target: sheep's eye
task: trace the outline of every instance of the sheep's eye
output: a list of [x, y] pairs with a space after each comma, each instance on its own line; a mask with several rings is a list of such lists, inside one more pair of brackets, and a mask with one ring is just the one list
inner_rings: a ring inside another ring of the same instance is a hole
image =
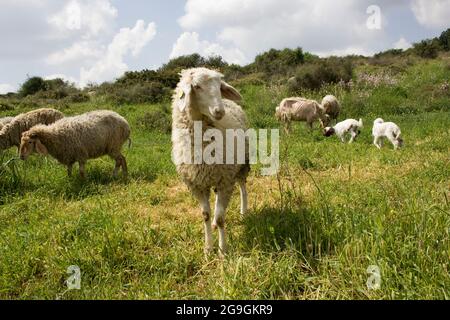
[[31, 141], [28, 142], [30, 145], [34, 143]]
[[196, 90], [201, 90], [202, 89], [200, 85], [195, 85], [194, 88]]

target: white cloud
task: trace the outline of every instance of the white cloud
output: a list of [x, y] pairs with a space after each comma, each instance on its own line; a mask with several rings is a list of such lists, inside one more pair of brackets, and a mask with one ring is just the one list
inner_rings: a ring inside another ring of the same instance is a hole
[[395, 50], [396, 49], [400, 49], [404, 50], [408, 49], [412, 47], [412, 44], [409, 42], [403, 37], [401, 37], [398, 41], [393, 44]]
[[411, 5], [412, 11], [413, 11], [418, 22], [422, 25], [429, 28], [442, 29], [450, 27], [450, 0], [414, 0]]
[[15, 92], [16, 90], [16, 88], [9, 84], [1, 84], [0, 82], [0, 94], [5, 94], [11, 92]]
[[171, 53], [169, 58], [174, 58], [182, 55], [186, 55], [196, 53], [206, 57], [214, 55], [221, 55], [224, 59], [226, 61], [230, 63], [240, 64], [244, 64], [246, 61], [245, 55], [238, 49], [234, 48], [225, 48], [219, 44], [215, 43], [211, 43], [207, 41], [201, 41], [199, 38], [199, 34], [195, 32], [185, 32], [179, 37], [174, 45]]
[[81, 68], [79, 85], [84, 86], [92, 82], [99, 82], [111, 80], [121, 75], [128, 70], [128, 66], [124, 61], [125, 56], [129, 54], [135, 57], [139, 55], [142, 49], [153, 39], [156, 34], [156, 27], [155, 23], [150, 23], [146, 26], [144, 21], [138, 20], [133, 28], [122, 28], [109, 45], [99, 60], [90, 68]]
[[84, 38], [90, 38], [104, 32], [110, 32], [112, 23], [118, 14], [117, 9], [111, 4], [109, 0], [72, 0], [66, 4], [63, 9], [49, 18], [48, 23], [58, 29], [61, 36], [68, 36], [74, 32], [81, 32]]
[[393, 6], [389, 1], [379, 0], [382, 16], [382, 30], [369, 30], [366, 25], [369, 16], [366, 11], [373, 1], [347, 0], [340, 1], [322, 0], [311, 1], [305, 0], [219, 0], [215, 1], [203, 0], [186, 0], [185, 13], [178, 21], [181, 27], [186, 31], [198, 31], [206, 28], [216, 31], [217, 36], [213, 43], [220, 47], [233, 48], [243, 53], [247, 58], [251, 58], [257, 54], [272, 48], [295, 47], [300, 46], [308, 51], [322, 55], [341, 54], [373, 54], [389, 47], [390, 43], [388, 35], [385, 31], [388, 23], [385, 13]]
[[59, 65], [79, 60], [83, 60], [95, 58], [99, 58], [103, 52], [97, 43], [86, 41], [81, 41], [75, 43], [70, 47], [57, 52], [53, 53], [46, 58], [46, 62], [51, 65]]

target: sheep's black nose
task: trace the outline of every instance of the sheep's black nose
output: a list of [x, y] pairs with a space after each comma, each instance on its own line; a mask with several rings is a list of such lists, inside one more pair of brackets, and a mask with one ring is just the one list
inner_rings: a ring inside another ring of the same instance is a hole
[[218, 120], [221, 120], [225, 115], [225, 110], [223, 108], [217, 107], [213, 109], [213, 117]]

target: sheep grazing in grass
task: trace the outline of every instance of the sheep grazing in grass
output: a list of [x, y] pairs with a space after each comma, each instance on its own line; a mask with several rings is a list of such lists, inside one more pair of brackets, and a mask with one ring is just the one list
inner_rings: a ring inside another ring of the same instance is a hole
[[42, 124], [43, 125], [48, 125], [53, 123], [65, 117], [61, 112], [53, 109], [39, 109], [27, 113], [21, 114], [17, 116], [9, 123], [2, 128], [0, 132], [0, 150], [4, 150], [9, 148], [13, 146], [20, 147], [22, 133], [27, 131], [36, 125]]
[[14, 118], [15, 117], [3, 117], [5, 118], [0, 118], [0, 131], [1, 131], [3, 127], [10, 123]]
[[[218, 72], [204, 68], [195, 68], [182, 71], [181, 76], [173, 97], [172, 109], [173, 122], [172, 127], [173, 159], [177, 167], [177, 171], [190, 191], [200, 204], [203, 216], [205, 232], [205, 253], [210, 253], [213, 248], [212, 227], [219, 230], [219, 253], [222, 257], [226, 252], [225, 223], [225, 215], [236, 181], [239, 185], [241, 197], [241, 215], [245, 214], [247, 210], [247, 199], [246, 180], [250, 170], [248, 158], [248, 139], [246, 143], [245, 164], [208, 164], [204, 161], [197, 163], [191, 160], [194, 156], [195, 151], [194, 140], [195, 126], [201, 123], [202, 135], [209, 129], [214, 129], [220, 131], [225, 139], [227, 129], [238, 129], [247, 130], [247, 118], [241, 107], [234, 102], [242, 99], [237, 90], [223, 81], [223, 75]], [[216, 199], [213, 225], [211, 225], [210, 191], [214, 188], [216, 195]], [[206, 143], [201, 141], [200, 144], [202, 153], [205, 149]], [[227, 151], [225, 147], [223, 155], [227, 157]], [[186, 154], [191, 158], [186, 161]], [[227, 145], [225, 140], [223, 147]]]
[[323, 98], [321, 106], [325, 113], [325, 114], [329, 116], [330, 121], [334, 119], [337, 123], [337, 118], [338, 118], [341, 111], [341, 107], [339, 102], [335, 96], [331, 95], [328, 95]]
[[379, 118], [374, 121], [373, 131], [372, 131], [374, 138], [374, 144], [377, 148], [381, 149], [383, 145], [383, 139], [386, 138], [393, 144], [395, 150], [399, 148], [403, 146], [403, 140], [401, 137], [401, 131], [398, 125], [392, 122], [384, 122], [384, 119]]
[[329, 118], [324, 112], [321, 106], [317, 101], [301, 98], [292, 97], [284, 99], [276, 109], [276, 118], [285, 124], [285, 128], [286, 132], [290, 132], [290, 126], [292, 121], [305, 121], [312, 131], [314, 122], [319, 121], [322, 127], [327, 126], [329, 122]]
[[351, 137], [350, 138], [349, 143], [352, 143], [357, 137], [360, 133], [363, 127], [363, 123], [362, 118], [358, 121], [354, 119], [348, 119], [339, 123], [338, 123], [333, 127], [329, 127], [325, 128], [324, 133], [325, 136], [328, 137], [335, 135], [339, 137], [344, 144], [346, 141], [345, 136], [349, 133]]
[[90, 112], [82, 115], [64, 118], [49, 126], [39, 125], [24, 133], [22, 137], [20, 149], [20, 156], [22, 160], [25, 160], [34, 152], [45, 155], [49, 154], [55, 158], [62, 164], [68, 167], [68, 175], [70, 176], [72, 172], [72, 168], [75, 162], [79, 162], [79, 169], [81, 177], [85, 178], [85, 165], [87, 160], [98, 158], [105, 155], [108, 155], [117, 162], [114, 170], [114, 177], [116, 177], [121, 167], [125, 177], [127, 174], [127, 166], [125, 157], [121, 153], [122, 146], [130, 137], [130, 128], [128, 123], [123, 117], [116, 113], [111, 111], [102, 110]]

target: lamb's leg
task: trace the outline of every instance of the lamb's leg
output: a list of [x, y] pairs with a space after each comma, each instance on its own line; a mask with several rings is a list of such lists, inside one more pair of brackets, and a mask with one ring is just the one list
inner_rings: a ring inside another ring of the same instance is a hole
[[356, 132], [355, 131], [351, 131], [351, 137], [349, 143], [349, 144], [353, 143], [357, 136]]
[[393, 136], [388, 136], [388, 140], [393, 144], [394, 148], [394, 150], [397, 150], [398, 148], [398, 143], [397, 139]]
[[232, 193], [232, 188], [224, 188], [218, 190], [216, 197], [215, 211], [215, 215], [213, 223], [213, 227], [214, 229], [218, 228], [219, 232], [219, 254], [222, 258], [226, 254], [227, 248], [226, 242], [225, 227], [225, 215]]
[[207, 255], [211, 253], [213, 249], [212, 227], [211, 224], [211, 210], [209, 201], [210, 195], [210, 191], [200, 192], [193, 192], [194, 197], [199, 201], [201, 208], [203, 217], [205, 233], [205, 254]]
[[381, 144], [379, 144], [380, 137], [375, 137], [374, 140], [374, 145], [379, 149], [381, 149]]
[[79, 167], [80, 177], [83, 179], [85, 179], [86, 175], [85, 170], [85, 162], [83, 161], [79, 161]]
[[243, 216], [247, 213], [248, 207], [248, 196], [247, 192], [246, 185], [245, 181], [241, 181], [239, 182], [241, 201], [241, 215], [243, 215]]

